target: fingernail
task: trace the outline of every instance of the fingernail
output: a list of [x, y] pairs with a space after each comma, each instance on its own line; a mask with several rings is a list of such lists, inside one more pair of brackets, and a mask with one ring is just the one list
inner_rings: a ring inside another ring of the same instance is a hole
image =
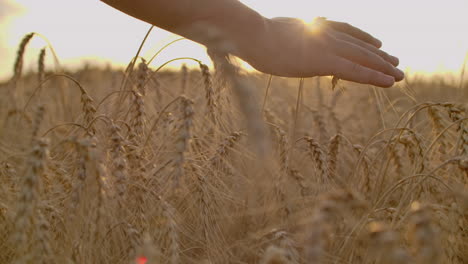
[[399, 64], [399, 59], [397, 57], [391, 56], [391, 58], [393, 62], [392, 64], [395, 66], [398, 66]]

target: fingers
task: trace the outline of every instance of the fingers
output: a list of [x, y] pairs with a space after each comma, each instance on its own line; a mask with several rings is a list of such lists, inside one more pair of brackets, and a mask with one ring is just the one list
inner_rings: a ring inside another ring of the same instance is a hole
[[337, 30], [350, 35], [354, 37], [370, 44], [376, 47], [376, 48], [380, 48], [382, 46], [382, 42], [374, 37], [368, 33], [361, 30], [346, 23], [333, 21], [325, 20], [325, 24], [333, 29]]
[[337, 38], [354, 44], [366, 49], [378, 55], [384, 59], [385, 60], [389, 62], [394, 66], [398, 66], [400, 60], [396, 57], [392, 56], [385, 52], [379, 49], [374, 46], [367, 43], [359, 39], [357, 39], [345, 33], [342, 33], [338, 31], [332, 30], [331, 34]]
[[381, 87], [387, 88], [392, 86], [395, 81], [394, 77], [390, 76], [378, 71], [371, 69], [367, 68], [356, 63], [341, 57], [335, 56], [332, 60], [333, 66], [331, 70], [333, 75], [341, 79], [360, 83], [365, 84], [369, 84]]
[[335, 42], [330, 44], [335, 54], [346, 59], [371, 69], [379, 71], [387, 75], [393, 76], [398, 82], [404, 78], [404, 73], [395, 67], [378, 55], [366, 49], [354, 44], [341, 40], [335, 38]]

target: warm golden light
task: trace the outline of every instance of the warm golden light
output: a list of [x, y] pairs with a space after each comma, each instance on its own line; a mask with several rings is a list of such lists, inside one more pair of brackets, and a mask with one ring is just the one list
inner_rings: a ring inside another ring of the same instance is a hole
[[[396, 0], [384, 7], [379, 2], [367, 0], [345, 1], [332, 0], [328, 1], [308, 1], [302, 0], [280, 1], [246, 0], [242, 1], [267, 17], [296, 17], [308, 21], [317, 16], [325, 16], [330, 20], [345, 21], [367, 31], [383, 41], [383, 49], [399, 57], [402, 69], [429, 72], [459, 72], [468, 49], [468, 35], [466, 31], [468, 20], [465, 13], [468, 8], [468, 0], [453, 0], [448, 3], [430, 0], [424, 2]], [[96, 0], [70, 1], [51, 0], [47, 1], [27, 0], [20, 1], [0, 0], [0, 27], [2, 34], [0, 38], [0, 79], [8, 78], [11, 74], [16, 48], [23, 35], [33, 31], [38, 32], [47, 37], [54, 46], [63, 64], [73, 68], [85, 62], [102, 65], [109, 63], [119, 66], [126, 65], [134, 55], [149, 26], [145, 23], [128, 16]], [[153, 66], [173, 58], [191, 56], [206, 62], [209, 61], [202, 46], [184, 40], [175, 44], [163, 52], [155, 61]], [[159, 29], [153, 31], [141, 55], [149, 58], [163, 45], [178, 37]], [[34, 67], [39, 51], [45, 44], [41, 39], [35, 39], [27, 49], [26, 69]], [[309, 25], [314, 30], [318, 30], [316, 22]]]
[[323, 28], [323, 21], [324, 21], [327, 19], [323, 17], [317, 17], [312, 20], [313, 21], [307, 22], [304, 23], [307, 25], [307, 30], [312, 34], [320, 32]]

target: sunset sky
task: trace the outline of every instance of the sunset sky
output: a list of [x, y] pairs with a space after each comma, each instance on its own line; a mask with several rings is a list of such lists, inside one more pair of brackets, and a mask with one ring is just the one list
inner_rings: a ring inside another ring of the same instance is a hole
[[[385, 50], [399, 57], [403, 70], [432, 72], [443, 71], [459, 71], [468, 51], [468, 0], [458, 0], [437, 1], [431, 0], [405, 0], [382, 1], [360, 0], [347, 1], [341, 0], [293, 0], [285, 1], [243, 0], [243, 2], [268, 17], [283, 16], [297, 17], [309, 21], [318, 16], [324, 16], [331, 20], [346, 21], [371, 33], [383, 41]], [[126, 15], [96, 0], [67, 1], [59, 0], [0, 0], [0, 80], [11, 77], [16, 48], [23, 35], [33, 31], [38, 32], [47, 37], [55, 48], [62, 63], [70, 67], [74, 67], [86, 61], [96, 65], [110, 63], [120, 66], [128, 63], [135, 54], [141, 41], [150, 25]], [[169, 48], [154, 62], [154, 66], [172, 58], [191, 56], [205, 61], [209, 61], [202, 47], [189, 41], [181, 41]], [[178, 37], [170, 33], [158, 29], [153, 31], [142, 54], [148, 58], [160, 47]], [[31, 44], [27, 52], [26, 65], [30, 66], [35, 65], [38, 52], [46, 44], [37, 37]], [[47, 62], [50, 67], [53, 62], [49, 57]]]

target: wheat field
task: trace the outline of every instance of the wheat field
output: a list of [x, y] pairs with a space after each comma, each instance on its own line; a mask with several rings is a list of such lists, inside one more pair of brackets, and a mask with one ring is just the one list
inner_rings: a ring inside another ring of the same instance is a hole
[[37, 72], [23, 73], [23, 55], [32, 36], [28, 34], [20, 45], [12, 79], [0, 86], [0, 263], [153, 263], [259, 263], [264, 264], [389, 263], [468, 263], [468, 83], [410, 76], [395, 88], [383, 89], [317, 77], [308, 79], [289, 79], [244, 72], [228, 61], [220, 61], [215, 70], [198, 61], [199, 69], [183, 67], [178, 71], [149, 66], [145, 60], [138, 58], [125, 70], [103, 69], [88, 67], [73, 72], [45, 70], [45, 58], [54, 56], [45, 49], [38, 55]]

